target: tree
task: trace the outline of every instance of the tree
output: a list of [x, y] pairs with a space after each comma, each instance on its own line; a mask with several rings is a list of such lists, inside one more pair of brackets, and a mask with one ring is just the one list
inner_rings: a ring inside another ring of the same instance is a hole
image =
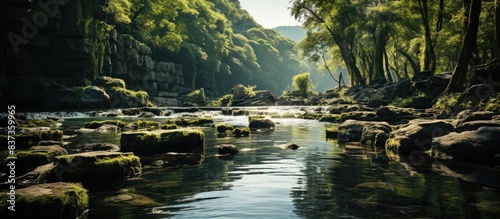
[[469, 63], [472, 57], [476, 44], [479, 25], [479, 19], [480, 17], [482, 0], [472, 0], [469, 8], [468, 19], [465, 35], [463, 39], [462, 45], [457, 63], [453, 71], [451, 80], [450, 81], [445, 92], [446, 93], [463, 91]]
[[340, 54], [348, 70], [351, 80], [351, 84], [367, 85], [363, 77], [360, 70], [357, 66], [357, 60], [356, 51], [357, 43], [356, 36], [360, 30], [354, 26], [359, 22], [362, 21], [365, 14], [360, 5], [365, 5], [364, 1], [357, 2], [346, 0], [330, 2], [319, 0], [294, 0], [291, 13], [296, 19], [304, 19], [304, 25], [309, 31], [308, 36], [315, 32], [321, 35], [329, 35], [330, 39], [322, 37], [328, 43], [333, 47], [332, 43], [339, 47]]

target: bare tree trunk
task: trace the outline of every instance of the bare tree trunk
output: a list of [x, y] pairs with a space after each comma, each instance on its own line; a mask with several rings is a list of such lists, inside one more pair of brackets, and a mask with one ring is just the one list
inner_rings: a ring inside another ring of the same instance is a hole
[[462, 45], [459, 57], [456, 65], [452, 74], [452, 77], [445, 92], [446, 93], [463, 91], [468, 68], [473, 53], [476, 45], [478, 28], [479, 26], [479, 16], [480, 16], [482, 0], [472, 0], [470, 6], [469, 14], [468, 23], [465, 36], [463, 39]]
[[493, 53], [493, 58], [500, 58], [500, 0], [495, 0], [495, 51], [494, 55]]

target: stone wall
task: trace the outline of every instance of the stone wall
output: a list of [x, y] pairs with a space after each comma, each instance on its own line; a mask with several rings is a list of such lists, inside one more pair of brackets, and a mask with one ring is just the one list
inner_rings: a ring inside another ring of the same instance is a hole
[[[4, 20], [0, 31], [3, 37], [0, 46], [0, 101], [13, 103], [29, 103], [26, 107], [35, 107], [40, 104], [44, 104], [43, 98], [49, 87], [54, 83], [63, 84], [69, 87], [76, 86], [85, 86], [88, 80], [98, 76], [108, 76], [124, 79], [129, 90], [144, 90], [148, 92], [152, 100], [159, 105], [177, 105], [177, 98], [181, 95], [192, 91], [192, 81], [186, 81], [190, 77], [186, 76], [181, 65], [172, 63], [153, 60], [151, 48], [145, 44], [136, 40], [130, 34], [121, 34], [113, 29], [103, 36], [105, 43], [98, 40], [90, 41], [85, 36], [86, 31], [82, 21], [87, 4], [97, 4], [93, 2], [76, 0], [58, 1], [47, 9], [41, 0], [8, 0], [0, 3], [0, 20]], [[103, 63], [101, 69], [89, 71], [89, 66], [96, 61]], [[41, 23], [33, 18], [33, 14], [47, 17], [46, 22]], [[104, 55], [101, 54], [93, 43], [104, 43]], [[210, 78], [198, 77], [209, 84], [215, 84]]]

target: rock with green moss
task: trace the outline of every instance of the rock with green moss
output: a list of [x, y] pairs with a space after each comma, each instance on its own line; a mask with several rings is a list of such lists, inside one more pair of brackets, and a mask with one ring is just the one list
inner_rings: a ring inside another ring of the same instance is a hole
[[66, 155], [68, 154], [67, 150], [57, 145], [52, 145], [50, 146], [32, 146], [29, 150], [25, 151], [20, 151], [15, 154], [15, 157], [17, 157], [16, 164], [16, 168], [22, 172], [24, 170], [32, 170], [38, 166], [47, 164], [53, 162], [57, 156]]
[[[63, 131], [59, 130], [51, 130], [47, 128], [48, 129], [22, 129], [26, 131], [23, 133], [18, 134], [14, 135], [14, 136], [16, 143], [16, 148], [19, 149], [26, 149], [30, 147], [38, 144], [38, 142], [46, 140], [61, 140], [63, 135]], [[3, 145], [7, 145], [8, 140], [8, 136], [6, 135], [0, 135], [0, 144]]]
[[205, 117], [203, 118], [181, 118], [177, 119], [169, 120], [164, 123], [169, 124], [175, 124], [181, 126], [201, 126], [206, 125], [213, 124], [213, 118]]
[[410, 121], [408, 125], [392, 132], [391, 132], [385, 145], [387, 155], [392, 158], [398, 159], [402, 155], [420, 155], [431, 149], [431, 143], [433, 138], [445, 135], [455, 130], [454, 125], [450, 121], [442, 120], [425, 120], [418, 119]]
[[119, 120], [105, 120], [103, 121], [97, 121], [85, 122], [84, 125], [85, 128], [94, 129], [96, 129], [106, 124], [107, 125], [113, 125], [117, 126], [121, 128], [124, 128], [126, 124], [126, 123], [123, 122]]
[[338, 139], [338, 136], [339, 132], [338, 127], [330, 127], [332, 128], [327, 128], [326, 131], [326, 138], [331, 139]]
[[228, 133], [226, 132], [230, 132], [234, 130], [234, 127], [232, 125], [224, 124], [215, 124], [215, 127], [218, 133], [223, 134]]
[[[80, 218], [89, 207], [89, 197], [86, 189], [83, 188], [81, 184], [57, 182], [59, 183], [49, 183], [36, 185], [16, 190], [15, 207], [15, 218], [35, 218], [40, 217], [57, 219], [76, 218]], [[9, 196], [6, 192], [2, 192], [1, 201], [0, 203], [1, 209], [5, 213], [10, 210], [8, 209], [9, 205], [8, 200]]]
[[131, 153], [97, 151], [96, 151], [60, 156], [56, 157], [56, 164], [50, 175], [49, 180], [72, 182], [80, 182], [87, 186], [94, 188], [97, 187], [101, 187], [107, 183], [113, 182], [124, 179], [134, 177], [141, 173], [141, 167], [140, 158]]
[[126, 85], [124, 80], [122, 79], [109, 77], [107, 76], [100, 76], [93, 81], [93, 85], [105, 88], [106, 89], [115, 87], [120, 88], [126, 88]]
[[200, 153], [204, 151], [204, 134], [201, 130], [189, 129], [175, 129], [171, 130], [160, 130], [148, 132], [128, 132], [122, 133], [121, 140], [121, 150], [125, 152], [134, 152], [135, 155], [144, 156], [173, 152], [198, 152]]
[[110, 108], [111, 103], [110, 100], [110, 96], [102, 89], [96, 86], [89, 86], [84, 89], [83, 94], [80, 99], [78, 104], [79, 108], [84, 109], [105, 109]]
[[161, 127], [161, 129], [166, 130], [177, 129], [180, 127], [175, 124], [163, 124]]
[[274, 122], [272, 120], [268, 119], [254, 119], [249, 122], [249, 128], [252, 130], [266, 129], [267, 130], [274, 130], [275, 126], [276, 126]]
[[232, 134], [236, 137], [245, 137], [250, 135], [250, 129], [246, 127], [238, 127], [240, 128], [235, 128], [232, 132]]
[[267, 117], [264, 115], [249, 115], [248, 118], [248, 122], [249, 122], [254, 119], [264, 119]]
[[134, 91], [123, 88], [117, 87], [113, 87], [111, 88], [106, 90], [110, 97], [111, 108], [131, 108], [148, 106], [149, 104], [149, 94], [145, 91]]

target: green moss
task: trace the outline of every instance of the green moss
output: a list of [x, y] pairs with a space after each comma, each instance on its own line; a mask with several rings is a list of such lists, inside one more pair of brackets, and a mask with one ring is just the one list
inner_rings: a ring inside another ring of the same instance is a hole
[[413, 101], [412, 97], [402, 98], [399, 97], [395, 99], [390, 103], [390, 105], [398, 107], [406, 108], [414, 106], [413, 105]]
[[298, 116], [298, 118], [303, 119], [314, 120], [318, 120], [324, 116], [326, 115], [319, 113], [305, 113], [305, 114]]
[[195, 119], [181, 118], [182, 119], [177, 119], [169, 120], [164, 123], [169, 124], [175, 124], [181, 126], [198, 126], [202, 125], [211, 124], [213, 123], [213, 118], [199, 118]]
[[180, 127], [175, 124], [163, 124], [161, 127], [161, 129], [166, 130], [174, 129], [178, 129]]
[[138, 127], [139, 128], [156, 128], [160, 127], [160, 123], [158, 122], [146, 120], [138, 120], [140, 121], [136, 121], [129, 124], [131, 124]]
[[107, 124], [108, 125], [115, 125], [121, 128], [125, 127], [127, 124], [119, 120], [107, 120], [103, 121], [99, 121], [85, 122], [84, 125], [85, 128], [94, 129], [96, 129], [102, 126], [103, 125]]
[[251, 113], [247, 110], [233, 110], [232, 112], [232, 116], [245, 116], [250, 114]]
[[245, 95], [250, 96], [248, 97], [253, 98], [256, 94], [254, 90], [257, 86], [255, 85], [251, 86], [249, 85], [245, 87], [244, 86], [244, 91]]
[[496, 94], [498, 95], [491, 97], [486, 100], [482, 101], [479, 105], [479, 109], [482, 110], [497, 112], [500, 112], [500, 94]]
[[55, 120], [47, 119], [33, 119], [31, 120], [16, 120], [18, 123], [20, 128], [21, 127], [55, 127], [57, 126], [57, 122], [53, 121]]
[[254, 119], [264, 119], [267, 117], [264, 115], [252, 115], [248, 116], [248, 122], [252, 121]]
[[109, 94], [111, 99], [115, 99], [123, 101], [123, 97], [126, 97], [126, 101], [141, 105], [142, 106], [147, 106], [149, 101], [149, 94], [145, 91], [134, 91], [123, 88], [115, 87], [113, 87], [109, 89], [106, 89], [106, 92]]
[[250, 132], [250, 129], [247, 127], [243, 128], [235, 128], [232, 132], [233, 135], [237, 137], [248, 136], [249, 136]]
[[433, 108], [440, 110], [444, 110], [449, 108], [453, 106], [458, 103], [459, 99], [465, 94], [463, 93], [451, 93], [453, 94], [444, 95], [440, 96], [434, 105]]
[[195, 103], [201, 105], [205, 105], [207, 102], [205, 96], [204, 91], [200, 90], [202, 89], [198, 89], [191, 92], [187, 95], [189, 103], [190, 102]]
[[335, 114], [325, 114], [327, 115], [323, 115], [319, 120], [321, 122], [326, 122], [335, 123], [339, 122], [339, 121], [341, 117], [341, 115]]
[[232, 94], [228, 94], [226, 95], [225, 95], [219, 99], [217, 100], [216, 104], [219, 106], [231, 106], [232, 100], [233, 102], [234, 96]]
[[326, 138], [333, 139], [338, 139], [338, 134], [339, 132], [338, 127], [331, 127], [326, 129]]
[[[14, 135], [14, 136], [16, 143], [16, 147], [19, 149], [28, 148], [34, 145], [37, 145], [39, 141], [48, 140], [61, 140], [63, 135], [63, 131], [59, 130], [49, 130], [47, 131], [40, 131], [23, 133]], [[7, 145], [7, 141], [8, 137], [5, 135], [0, 135], [0, 144], [3, 145]]]
[[22, 151], [20, 151], [15, 154], [17, 158], [16, 165], [17, 163], [16, 168], [22, 170], [29, 169], [33, 169], [41, 165], [47, 164], [53, 161], [56, 155], [45, 152]]
[[95, 80], [94, 81], [94, 85], [97, 86], [102, 87], [106, 89], [115, 87], [125, 89], [126, 87], [125, 81], [122, 79], [116, 78], [112, 78], [107, 76], [104, 76], [100, 77]]
[[[36, 194], [36, 190], [32, 187], [25, 188], [18, 191], [18, 196], [16, 200], [16, 218], [32, 218], [35, 213], [46, 218], [77, 218], [83, 214], [85, 210], [87, 210], [89, 206], [89, 197], [86, 189], [84, 189], [82, 185], [78, 183], [56, 183], [52, 184], [45, 184], [35, 185], [35, 187], [39, 187], [44, 193], [40, 194]], [[2, 203], [7, 203], [6, 201], [2, 200]], [[6, 196], [2, 196], [4, 200]], [[50, 191], [48, 193], [44, 191]]]
[[233, 131], [234, 129], [235, 128], [231, 125], [225, 124], [216, 124], [215, 127], [218, 133], [222, 133], [220, 134], [227, 133], [229, 131]]
[[160, 130], [149, 132], [128, 132], [122, 133], [120, 142], [122, 151], [133, 152], [137, 155], [148, 155], [171, 152], [195, 152], [204, 149], [204, 134], [201, 130], [189, 129], [175, 129], [171, 130]]

